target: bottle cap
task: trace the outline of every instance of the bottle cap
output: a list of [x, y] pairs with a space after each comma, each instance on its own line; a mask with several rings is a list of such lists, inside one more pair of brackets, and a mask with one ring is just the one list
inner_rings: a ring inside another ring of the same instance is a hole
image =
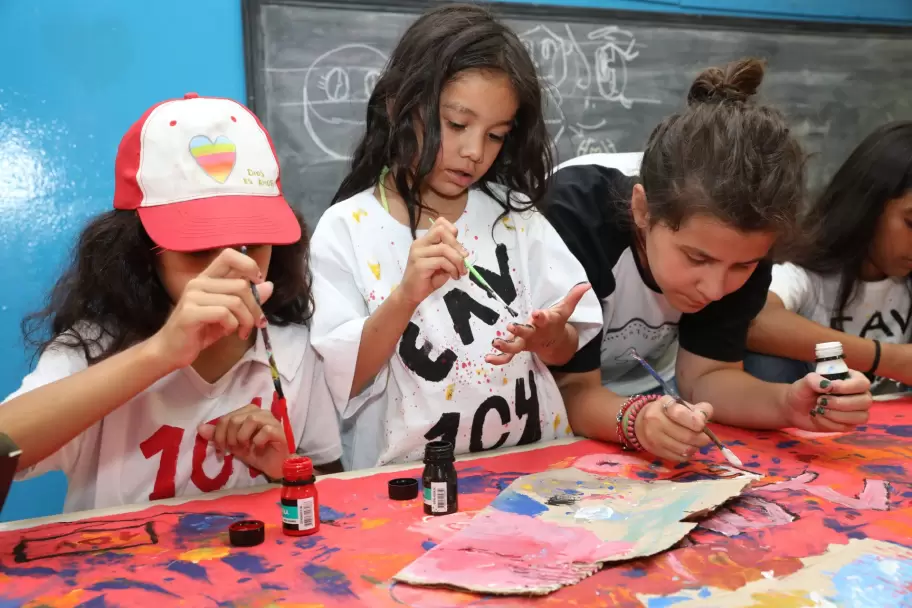
[[229, 539], [231, 544], [238, 547], [249, 547], [259, 545], [264, 541], [265, 535], [264, 522], [257, 520], [242, 520], [232, 523], [229, 527]]
[[816, 344], [815, 351], [816, 358], [819, 359], [837, 357], [843, 357], [843, 348], [841, 342], [826, 342]]
[[443, 441], [433, 441], [426, 444], [424, 462], [446, 462], [455, 460], [454, 451], [454, 446], [451, 442]]
[[286, 459], [283, 463], [282, 471], [284, 479], [290, 482], [305, 481], [313, 478], [313, 466], [310, 458], [303, 456], [293, 456]]
[[418, 494], [418, 483], [417, 479], [411, 478], [396, 478], [388, 481], [388, 494], [390, 499], [403, 501], [414, 499]]

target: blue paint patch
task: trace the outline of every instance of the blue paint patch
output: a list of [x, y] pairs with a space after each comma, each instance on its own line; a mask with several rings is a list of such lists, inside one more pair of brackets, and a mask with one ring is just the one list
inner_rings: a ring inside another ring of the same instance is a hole
[[250, 574], [264, 574], [272, 572], [276, 570], [278, 566], [271, 566], [260, 556], [244, 552], [239, 552], [225, 557], [221, 560], [239, 572]]
[[84, 561], [88, 564], [95, 566], [102, 566], [118, 564], [135, 560], [135, 556], [125, 553], [119, 553], [111, 551], [107, 551], [105, 552], [91, 555], [83, 556]]
[[881, 608], [882, 606], [899, 605], [907, 594], [907, 590], [912, 582], [912, 564], [905, 560], [873, 555], [864, 555], [840, 568], [837, 572], [831, 574], [832, 583], [836, 591], [835, 596], [828, 593], [826, 599], [836, 605], [850, 605], [862, 608]]
[[322, 551], [313, 557], [313, 561], [325, 561], [334, 553], [340, 551], [340, 548], [336, 547], [323, 547]]
[[702, 455], [708, 455], [711, 450], [715, 448], [715, 444], [709, 444], [699, 449], [699, 453]]
[[312, 536], [304, 537], [298, 540], [294, 541], [294, 545], [299, 548], [306, 550], [314, 548], [316, 545], [324, 540], [323, 536], [317, 535]]
[[578, 490], [574, 489], [562, 489], [558, 491], [563, 494], [574, 495], [580, 495], [583, 493]]
[[164, 582], [172, 582], [175, 580], [174, 577], [168, 577], [163, 579]]
[[886, 475], [893, 475], [905, 477], [907, 475], [906, 471], [902, 465], [871, 464], [860, 466], [860, 469], [868, 473]]
[[268, 590], [287, 591], [288, 587], [280, 584], [274, 583], [263, 583], [260, 587], [264, 590]]
[[640, 578], [645, 577], [647, 573], [645, 569], [641, 568], [630, 568], [632, 569], [622, 571], [621, 574], [628, 578]]
[[309, 576], [314, 582], [319, 591], [334, 596], [355, 596], [351, 589], [351, 583], [344, 573], [325, 566], [313, 564], [307, 564], [302, 568], [302, 572]]
[[63, 582], [68, 586], [73, 587], [77, 586], [77, 581], [73, 579], [67, 579]]
[[647, 608], [664, 608], [689, 600], [690, 598], [683, 596], [667, 596], [663, 597], [652, 598], [647, 601]]
[[711, 593], [711, 591], [708, 587], [704, 587], [699, 591], [698, 596], [701, 598], [705, 598], [710, 597]]
[[[107, 608], [104, 594], [99, 596], [91, 599], [76, 606], [76, 608]], [[0, 607], [2, 607], [1, 603]]]
[[779, 464], [781, 463], [781, 459], [777, 457], [774, 457], [771, 459], [774, 464]]
[[422, 548], [426, 551], [428, 551], [436, 546], [436, 543], [432, 541], [428, 540], [422, 542]]
[[250, 517], [245, 513], [226, 514], [222, 513], [187, 513], [180, 516], [179, 522], [175, 529], [175, 533], [180, 543], [190, 538], [198, 539], [200, 537], [217, 535], [225, 530], [232, 522]]
[[331, 507], [324, 505], [319, 505], [320, 523], [331, 523], [343, 519], [349, 518], [353, 516], [353, 513], [344, 513], [336, 510]]
[[506, 490], [502, 492], [490, 503], [492, 507], [500, 511], [533, 517], [548, 510], [545, 505], [525, 495], [510, 490]]
[[677, 470], [678, 470], [686, 468], [691, 464], [687, 462], [682, 462], [677, 464], [673, 467]]
[[744, 463], [743, 467], [750, 468], [760, 468], [761, 464], [757, 462], [747, 462], [749, 463]]
[[177, 560], [172, 562], [168, 565], [167, 570], [180, 573], [194, 580], [209, 582], [207, 570], [204, 567], [196, 563], [181, 560]]
[[897, 425], [893, 426], [889, 426], [886, 428], [886, 432], [891, 435], [909, 438], [912, 437], [912, 425]]
[[242, 584], [248, 582], [250, 582], [252, 579], [249, 577], [244, 577], [237, 580], [237, 583]]
[[141, 590], [161, 594], [173, 597], [180, 597], [159, 586], [151, 583], [147, 583], [121, 578], [100, 582], [86, 588], [87, 590], [92, 591], [123, 590], [130, 590], [128, 589]]
[[824, 518], [824, 524], [835, 531], [845, 534], [848, 538], [857, 539], [862, 539], [867, 538], [867, 534], [861, 530], [866, 524], [850, 525], [845, 525], [833, 518]]
[[799, 440], [789, 440], [780, 442], [775, 446], [779, 449], [786, 449], [794, 447], [800, 444]]
[[637, 477], [644, 479], [654, 479], [658, 477], [657, 473], [650, 471], [637, 471], [636, 473]]
[[[499, 492], [509, 487], [513, 481], [525, 473], [515, 472], [494, 473], [486, 470], [480, 467], [471, 467], [460, 472], [458, 483], [458, 488], [459, 494], [481, 494], [493, 489]], [[478, 471], [468, 475], [464, 474], [470, 471]]]
[[58, 571], [48, 567], [7, 567], [0, 563], [0, 573], [13, 577], [16, 576], [20, 577], [41, 578], [51, 576], [59, 576], [65, 578], [74, 577], [78, 575], [78, 570], [74, 569], [67, 569]]

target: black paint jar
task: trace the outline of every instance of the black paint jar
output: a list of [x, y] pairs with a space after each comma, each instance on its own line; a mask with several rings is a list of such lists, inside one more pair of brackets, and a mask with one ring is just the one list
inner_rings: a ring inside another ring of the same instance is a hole
[[422, 477], [424, 512], [430, 515], [446, 515], [458, 512], [457, 473], [454, 465], [455, 459], [453, 443], [442, 441], [434, 441], [427, 443], [424, 460], [425, 466]]

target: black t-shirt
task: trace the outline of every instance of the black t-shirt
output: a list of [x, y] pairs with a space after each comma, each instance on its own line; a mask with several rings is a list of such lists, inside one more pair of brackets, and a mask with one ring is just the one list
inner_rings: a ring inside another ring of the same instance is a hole
[[748, 326], [764, 305], [771, 279], [771, 262], [762, 261], [741, 288], [695, 313], [683, 314], [672, 307], [661, 292], [647, 283], [634, 248], [633, 225], [629, 210], [629, 201], [636, 179], [601, 164], [576, 164], [559, 169], [552, 177], [544, 206], [545, 214], [585, 269], [594, 291], [602, 303], [604, 325], [601, 334], [580, 350], [568, 364], [554, 369], [563, 372], [584, 372], [601, 368], [603, 381], [619, 394], [633, 394], [654, 388], [657, 384], [637, 363], [621, 356], [632, 345], [666, 380], [673, 377], [677, 343], [688, 351], [706, 358], [727, 362], [739, 362], [744, 358]]

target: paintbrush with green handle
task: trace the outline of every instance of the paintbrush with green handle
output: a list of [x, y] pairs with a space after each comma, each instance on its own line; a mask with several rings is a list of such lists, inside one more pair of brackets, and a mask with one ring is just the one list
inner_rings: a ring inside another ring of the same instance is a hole
[[[463, 258], [464, 265], [469, 272], [483, 288], [489, 296], [494, 298], [500, 302], [509, 314], [516, 318], [518, 315], [488, 283], [467, 259]], [[385, 210], [389, 213], [389, 206], [386, 194], [385, 181], [386, 177], [389, 172], [389, 167], [384, 167], [381, 172], [378, 183], [378, 187], [381, 199], [381, 203]], [[435, 221], [434, 218], [427, 217], [432, 227]]]

